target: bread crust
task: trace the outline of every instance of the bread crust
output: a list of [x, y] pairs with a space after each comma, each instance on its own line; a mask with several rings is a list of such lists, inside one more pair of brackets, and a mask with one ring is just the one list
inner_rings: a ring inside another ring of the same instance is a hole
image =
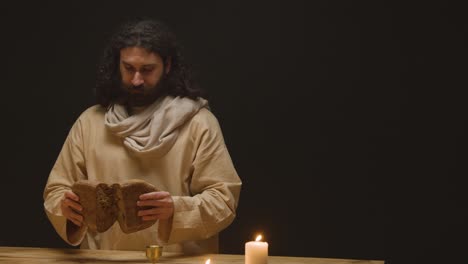
[[83, 209], [81, 213], [83, 217], [83, 222], [87, 225], [90, 230], [97, 231], [97, 200], [95, 188], [97, 183], [89, 181], [80, 181], [75, 183], [72, 187], [72, 191], [79, 197], [79, 203], [82, 205]]

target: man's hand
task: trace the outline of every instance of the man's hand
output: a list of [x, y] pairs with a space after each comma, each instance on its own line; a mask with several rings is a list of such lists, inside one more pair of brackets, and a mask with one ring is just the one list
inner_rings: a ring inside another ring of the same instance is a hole
[[137, 202], [137, 206], [148, 206], [153, 208], [138, 211], [138, 216], [142, 216], [143, 221], [148, 221], [160, 219], [168, 219], [173, 216], [174, 212], [174, 203], [172, 197], [168, 192], [161, 191], [159, 192], [152, 192], [140, 195], [139, 198], [141, 199]]
[[76, 225], [80, 227], [81, 227], [83, 221], [83, 217], [80, 213], [83, 209], [83, 208], [79, 202], [79, 198], [76, 194], [71, 191], [66, 191], [61, 201], [61, 207], [62, 213], [68, 220], [72, 222]]

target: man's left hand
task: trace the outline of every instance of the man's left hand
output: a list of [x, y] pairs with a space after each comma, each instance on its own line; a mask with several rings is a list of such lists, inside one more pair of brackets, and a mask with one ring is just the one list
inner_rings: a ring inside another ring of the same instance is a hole
[[141, 216], [144, 221], [149, 221], [153, 220], [164, 219], [162, 220], [168, 219], [173, 216], [174, 212], [174, 203], [171, 195], [168, 192], [160, 191], [158, 192], [152, 192], [140, 195], [139, 198], [140, 199], [137, 203], [137, 206], [148, 206], [153, 208], [138, 211], [138, 216]]

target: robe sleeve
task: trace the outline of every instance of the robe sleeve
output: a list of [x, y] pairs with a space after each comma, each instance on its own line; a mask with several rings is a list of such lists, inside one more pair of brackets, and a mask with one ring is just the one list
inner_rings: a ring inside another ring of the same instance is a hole
[[215, 117], [208, 111], [206, 111], [207, 115], [202, 115], [199, 125], [194, 134], [196, 138], [193, 141], [198, 142], [195, 158], [192, 164], [192, 170], [193, 172], [190, 183], [190, 189], [192, 196], [173, 196], [175, 210], [172, 219], [160, 221], [158, 235], [160, 240], [170, 244], [191, 240], [197, 240], [206, 239], [215, 235], [231, 224], [235, 217], [241, 188], [241, 181], [235, 169], [225, 144], [219, 124]]
[[43, 193], [44, 203], [44, 208], [48, 218], [61, 238], [71, 245], [76, 246], [80, 244], [84, 237], [86, 232], [86, 227], [84, 225], [71, 234], [67, 234], [67, 225], [73, 224], [63, 216], [60, 203], [65, 191], [70, 190], [73, 183], [80, 179], [86, 179], [85, 161], [83, 151], [81, 124], [79, 118], [72, 127], [66, 139], [59, 155], [52, 169]]

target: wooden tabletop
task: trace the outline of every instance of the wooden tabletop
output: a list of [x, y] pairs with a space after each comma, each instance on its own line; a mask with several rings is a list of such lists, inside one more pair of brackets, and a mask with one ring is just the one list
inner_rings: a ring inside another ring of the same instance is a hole
[[[40, 248], [14, 247], [0, 247], [0, 263], [21, 264], [43, 263], [52, 264], [57, 264], [94, 263], [101, 264], [136, 263], [145, 264], [150, 263], [146, 258], [143, 249], [141, 252], [135, 251], [88, 250], [74, 249]], [[184, 256], [168, 253], [164, 253], [162, 257], [159, 259], [158, 263], [184, 264], [204, 264], [207, 259], [211, 258], [211, 264], [244, 264], [245, 260], [243, 255], [235, 255], [217, 254], [193, 256]], [[278, 256], [269, 256], [268, 263], [271, 264], [364, 264], [383, 264], [383, 261], [367, 260], [338, 259], [320, 258], [286, 257]]]

